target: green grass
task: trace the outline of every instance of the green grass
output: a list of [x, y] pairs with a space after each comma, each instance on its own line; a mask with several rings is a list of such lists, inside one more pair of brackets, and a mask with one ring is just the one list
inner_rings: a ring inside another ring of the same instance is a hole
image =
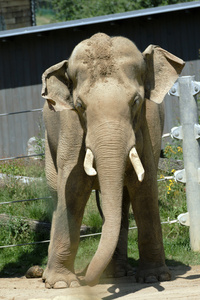
[[[26, 219], [36, 219], [42, 221], [50, 221], [51, 217], [51, 199], [45, 199], [36, 201], [17, 203], [6, 205], [1, 205], [1, 213], [7, 214], [10, 218], [5, 225], [0, 223], [0, 245], [5, 245], [26, 243], [30, 243], [49, 239], [49, 232], [43, 232], [38, 233], [31, 231]], [[24, 160], [21, 159], [0, 164], [0, 173], [4, 173], [14, 175], [21, 175], [42, 178], [42, 181], [36, 181], [29, 185], [25, 185], [12, 178], [3, 183], [0, 193], [0, 202], [46, 197], [50, 195], [45, 181], [44, 170], [44, 161]], [[44, 267], [47, 261], [47, 253], [48, 243], [1, 249], [0, 250], [0, 277], [23, 275], [30, 266], [37, 264]], [[193, 265], [200, 264], [200, 253], [194, 253], [190, 248], [189, 233], [189, 228], [176, 223], [162, 225], [164, 245], [165, 249], [167, 264], [171, 266], [183, 264], [186, 265]], [[178, 215], [187, 211], [185, 191], [185, 186], [173, 181], [159, 181], [159, 204], [161, 221], [176, 220]], [[94, 254], [98, 246], [100, 236], [81, 239], [75, 264], [77, 270], [84, 269], [90, 261]], [[92, 193], [85, 210], [85, 214], [83, 220], [83, 224], [91, 227], [91, 232], [101, 232], [102, 221], [97, 209], [95, 199], [95, 194]], [[137, 230], [133, 229], [129, 233], [128, 254], [131, 264], [137, 266], [139, 255], [137, 241]], [[160, 171], [158, 178], [168, 175], [172, 175], [174, 171], [165, 173]], [[130, 226], [134, 226], [135, 222], [132, 214], [130, 212]]]
[[[8, 161], [0, 163], [0, 173], [11, 175], [8, 179], [1, 181], [0, 196], [0, 202], [7, 202], [28, 199], [40, 198], [50, 196], [49, 191], [46, 184], [44, 172], [44, 161], [40, 160], [26, 159], [17, 159], [19, 160]], [[31, 229], [26, 219], [34, 219], [42, 221], [50, 221], [51, 219], [50, 199], [45, 199], [28, 202], [21, 202], [17, 203], [0, 205], [1, 214], [5, 214], [10, 217], [6, 222], [0, 221], [0, 246], [17, 244], [30, 243], [34, 241], [49, 240], [49, 233], [46, 232], [34, 233]], [[26, 270], [33, 264], [42, 264], [46, 263], [47, 257], [47, 250], [48, 244], [42, 244], [40, 245], [33, 245], [9, 248], [0, 249], [0, 276], [10, 276], [18, 274], [25, 274]], [[20, 183], [20, 180], [14, 178], [15, 175], [24, 176], [35, 177], [39, 179], [28, 185]]]
[[85, 211], [82, 223], [90, 227], [91, 227], [91, 233], [96, 233], [101, 232], [102, 224], [102, 220], [97, 208], [96, 200], [94, 191], [92, 192], [89, 200], [85, 208]]

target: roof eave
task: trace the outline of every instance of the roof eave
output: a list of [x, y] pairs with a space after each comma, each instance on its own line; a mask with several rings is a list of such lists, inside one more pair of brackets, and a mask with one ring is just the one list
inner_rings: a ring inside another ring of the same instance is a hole
[[152, 8], [138, 10], [122, 13], [112, 14], [108, 15], [76, 20], [69, 21], [38, 26], [26, 27], [17, 29], [1, 31], [0, 36], [1, 39], [20, 35], [31, 34], [40, 34], [44, 32], [69, 28], [83, 26], [100, 23], [111, 22], [127, 19], [141, 17], [156, 15], [157, 14], [173, 12], [177, 11], [193, 9], [199, 7], [200, 7], [200, 1], [194, 1], [192, 2], [182, 3], [171, 5], [163, 6]]

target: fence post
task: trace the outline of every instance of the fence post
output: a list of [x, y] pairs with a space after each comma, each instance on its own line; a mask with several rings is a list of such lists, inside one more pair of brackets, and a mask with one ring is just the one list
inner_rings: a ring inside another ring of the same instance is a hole
[[180, 117], [181, 125], [178, 129], [178, 133], [175, 134], [182, 136], [180, 137], [183, 141], [183, 151], [184, 165], [185, 169], [178, 175], [180, 180], [180, 181], [184, 182], [183, 177], [185, 177], [186, 183], [186, 188], [187, 206], [189, 214], [190, 234], [190, 239], [191, 249], [194, 251], [200, 251], [200, 168], [200, 149], [199, 145], [200, 137], [200, 127], [198, 123], [198, 112], [197, 101], [195, 96], [200, 90], [200, 83], [194, 81], [194, 76], [183, 76], [178, 79], [178, 83], [171, 89], [171, 94], [179, 96]]

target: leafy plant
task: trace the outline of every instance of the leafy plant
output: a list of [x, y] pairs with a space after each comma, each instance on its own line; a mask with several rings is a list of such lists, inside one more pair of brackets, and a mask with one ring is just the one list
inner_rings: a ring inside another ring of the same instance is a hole
[[44, 162], [42, 162], [38, 160], [28, 159], [21, 158], [16, 160], [2, 161], [0, 163], [0, 173], [13, 176], [19, 176], [38, 177], [43, 177], [45, 176], [44, 167]]
[[[200, 262], [200, 255], [195, 256], [195, 260], [192, 259], [193, 253], [190, 248], [189, 228], [181, 225], [177, 222], [172, 224], [163, 225], [163, 234], [165, 251], [167, 259], [169, 260], [171, 265], [179, 263], [191, 264], [195, 263]], [[182, 213], [187, 212], [187, 205], [185, 189], [186, 189], [185, 184], [178, 183], [173, 179], [160, 181], [158, 185], [159, 191], [159, 204], [160, 210], [161, 220], [164, 221], [170, 220], [177, 221], [178, 216]], [[183, 160], [183, 153], [181, 145], [176, 140], [172, 144], [168, 144], [165, 146], [164, 153], [166, 158], [169, 162], [179, 160]], [[170, 170], [172, 171], [159, 172], [159, 177], [164, 179], [165, 176], [171, 176], [175, 173], [175, 169]]]
[[58, 20], [62, 21], [79, 19], [111, 14], [120, 13], [135, 10], [172, 4], [183, 2], [188, 2], [188, 0], [156, 0], [152, 1], [148, 0], [147, 1], [141, 0], [136, 1], [122, 0], [92, 0], [94, 1], [88, 0], [52, 0], [52, 6]]
[[97, 207], [95, 196], [95, 195], [96, 194], [92, 193], [88, 202], [85, 209], [85, 213], [83, 219], [83, 224], [87, 224], [86, 225], [91, 228], [91, 232], [97, 232], [95, 233], [101, 232], [102, 224], [103, 222], [98, 210]]
[[168, 144], [170, 143], [166, 144], [164, 151], [164, 154], [166, 158], [171, 159], [171, 158], [175, 160], [183, 160], [183, 151], [182, 147], [179, 143], [179, 142], [176, 141], [174, 142], [170, 144]]

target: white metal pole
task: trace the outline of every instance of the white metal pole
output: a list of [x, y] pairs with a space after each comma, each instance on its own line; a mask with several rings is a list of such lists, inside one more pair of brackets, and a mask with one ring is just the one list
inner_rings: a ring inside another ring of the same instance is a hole
[[182, 128], [183, 146], [183, 152], [185, 172], [186, 182], [186, 187], [187, 205], [189, 214], [190, 232], [190, 239], [191, 249], [194, 251], [200, 251], [200, 182], [199, 178], [200, 158], [200, 149], [199, 145], [200, 137], [200, 128], [198, 124], [198, 109], [195, 94], [199, 92], [199, 83], [195, 83], [194, 76], [183, 76], [178, 79], [178, 91], [180, 103], [180, 116]]

